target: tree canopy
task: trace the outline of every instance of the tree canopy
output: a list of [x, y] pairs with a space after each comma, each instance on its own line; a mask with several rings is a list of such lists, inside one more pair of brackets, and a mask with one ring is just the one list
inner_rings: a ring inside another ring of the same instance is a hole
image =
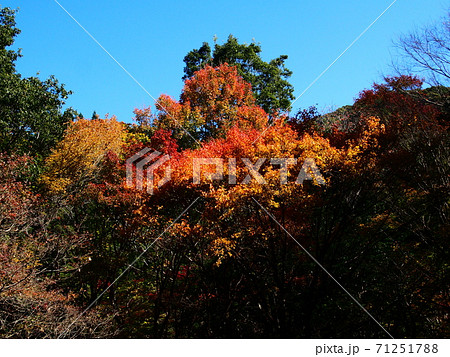
[[[313, 106], [292, 116], [261, 107], [252, 86], [232, 63], [207, 61], [208, 47], [190, 57], [200, 67], [186, 78], [179, 101], [163, 93], [157, 100], [155, 113], [148, 107], [135, 109], [136, 123], [125, 124], [112, 117], [74, 118], [61, 112], [62, 99], [68, 94], [55, 80], [22, 79], [13, 66], [19, 53], [8, 49], [17, 33], [13, 10], [1, 9], [2, 71], [0, 125], [0, 338], [387, 338], [439, 338], [448, 336], [450, 197], [450, 160], [448, 112], [436, 99], [436, 87], [424, 88], [424, 80], [411, 73], [387, 77], [360, 92], [352, 104], [322, 116]], [[240, 49], [259, 54], [257, 45], [236, 45]], [[216, 49], [228, 53], [235, 38]], [[38, 173], [30, 174], [32, 165], [39, 165]]]
[[61, 139], [68, 122], [74, 118], [74, 111], [71, 109], [61, 110], [70, 93], [53, 76], [43, 81], [36, 77], [23, 78], [15, 69], [15, 63], [21, 55], [19, 51], [15, 51], [9, 48], [14, 44], [14, 39], [21, 31], [15, 27], [15, 10], [1, 7], [0, 12], [0, 152], [19, 152], [28, 154], [41, 158], [48, 155], [53, 145]]
[[252, 85], [252, 89], [255, 94], [256, 103], [269, 113], [288, 110], [293, 99], [294, 87], [287, 81], [292, 74], [290, 70], [285, 67], [285, 61], [289, 58], [285, 54], [266, 62], [261, 57], [262, 50], [260, 45], [256, 43], [246, 44], [240, 44], [234, 36], [230, 35], [225, 43], [221, 44], [215, 43], [213, 50], [208, 43], [204, 42], [200, 48], [190, 51], [184, 58], [185, 66], [184, 70], [185, 74], [183, 80], [191, 78], [195, 72], [203, 68], [207, 65], [215, 67], [226, 63], [230, 65], [236, 66], [238, 73], [244, 80]]

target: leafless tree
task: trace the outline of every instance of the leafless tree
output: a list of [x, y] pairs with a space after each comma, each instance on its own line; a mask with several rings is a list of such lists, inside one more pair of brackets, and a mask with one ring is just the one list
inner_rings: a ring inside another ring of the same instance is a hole
[[423, 92], [408, 92], [409, 95], [415, 96], [429, 103], [437, 106], [445, 113], [450, 113], [450, 8], [446, 15], [439, 21], [400, 37], [394, 44], [397, 49], [397, 55], [393, 62], [393, 67], [399, 76], [407, 74], [422, 77], [431, 87], [425, 96]]
[[399, 51], [400, 57], [400, 62], [395, 65], [396, 69], [404, 74], [408, 72], [412, 74], [417, 74], [422, 73], [431, 84], [436, 85], [446, 85], [450, 84], [450, 10], [444, 18], [439, 22], [406, 35], [402, 36], [395, 44]]

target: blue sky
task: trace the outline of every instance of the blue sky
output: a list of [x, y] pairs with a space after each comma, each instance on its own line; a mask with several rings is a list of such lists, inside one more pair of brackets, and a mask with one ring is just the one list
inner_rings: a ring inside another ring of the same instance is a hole
[[[217, 36], [219, 44], [224, 42], [231, 33], [242, 42], [250, 43], [253, 39], [261, 44], [263, 60], [269, 60], [283, 54], [290, 56], [285, 65], [294, 72], [290, 80], [297, 96], [375, 19], [391, 4], [393, 0], [344, 0], [216, 1], [173, 1], [169, 2], [140, 0], [131, 1], [113, 0], [58, 0], [145, 88], [155, 98], [164, 93], [178, 99], [183, 85], [183, 59], [187, 52], [198, 47], [205, 41], [212, 43], [213, 35]], [[20, 7], [16, 20], [21, 32], [14, 45], [23, 49], [23, 57], [18, 61], [17, 70], [24, 76], [38, 75], [43, 79], [53, 74], [74, 93], [66, 103], [89, 118], [94, 110], [103, 117], [107, 112], [122, 121], [131, 122], [134, 108], [140, 108], [153, 104], [153, 99], [128, 76], [53, 0], [23, 0], [19, 1], [0, 1], [1, 6]], [[316, 104], [321, 111], [351, 103], [359, 92], [392, 71], [390, 67], [391, 57], [395, 52], [392, 43], [398, 36], [437, 20], [444, 15], [449, 3], [443, 0], [398, 0], [336, 63], [294, 104], [292, 112]]]

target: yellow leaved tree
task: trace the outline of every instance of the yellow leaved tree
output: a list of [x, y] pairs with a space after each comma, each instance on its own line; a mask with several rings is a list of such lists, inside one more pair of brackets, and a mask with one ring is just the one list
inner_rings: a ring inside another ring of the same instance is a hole
[[110, 118], [89, 120], [82, 119], [72, 122], [67, 130], [63, 139], [56, 147], [46, 161], [45, 170], [41, 178], [42, 182], [51, 193], [55, 193], [64, 191], [70, 186], [84, 179], [92, 178], [99, 166], [105, 154], [110, 151], [119, 154], [125, 135], [125, 129], [123, 124], [118, 122], [115, 117]]

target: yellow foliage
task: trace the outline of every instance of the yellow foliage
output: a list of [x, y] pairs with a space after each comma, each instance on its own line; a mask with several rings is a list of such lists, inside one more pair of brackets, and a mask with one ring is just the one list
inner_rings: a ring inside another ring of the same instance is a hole
[[372, 149], [378, 147], [378, 136], [385, 132], [385, 125], [380, 123], [380, 119], [376, 117], [368, 117], [365, 122], [366, 126], [360, 137], [356, 140], [349, 142], [349, 146], [347, 150], [345, 164], [348, 165], [353, 166], [357, 163], [364, 157], [365, 161], [364, 165], [368, 168], [371, 167], [375, 164], [376, 158], [372, 156], [366, 157], [360, 155], [367, 150]]
[[72, 122], [67, 130], [63, 139], [56, 147], [46, 161], [45, 171], [41, 178], [42, 181], [51, 193], [60, 192], [66, 190], [68, 186], [77, 182], [83, 178], [91, 177], [94, 174], [105, 154], [109, 151], [119, 154], [125, 135], [124, 125], [113, 118], [109, 119], [98, 119], [92, 120], [82, 119]]
[[[212, 250], [213, 254], [217, 257], [217, 261], [215, 263], [216, 266], [220, 266], [222, 263], [224, 259], [233, 255], [232, 252], [234, 248], [235, 250], [236, 245], [236, 241], [225, 238], [219, 237], [212, 242]], [[235, 238], [239, 238], [239, 233], [235, 233], [237, 234], [233, 234], [232, 238], [237, 239]]]
[[384, 124], [380, 124], [380, 119], [375, 117], [369, 117], [366, 121], [366, 127], [361, 136], [356, 142], [351, 142], [349, 147], [348, 154], [351, 157], [355, 156], [359, 154], [370, 147], [374, 147], [378, 145], [377, 135], [378, 136], [386, 130]]
[[142, 143], [146, 144], [150, 143], [150, 139], [149, 136], [143, 133], [138, 132], [134, 133], [126, 132], [124, 134], [124, 142], [128, 143], [129, 144]]

